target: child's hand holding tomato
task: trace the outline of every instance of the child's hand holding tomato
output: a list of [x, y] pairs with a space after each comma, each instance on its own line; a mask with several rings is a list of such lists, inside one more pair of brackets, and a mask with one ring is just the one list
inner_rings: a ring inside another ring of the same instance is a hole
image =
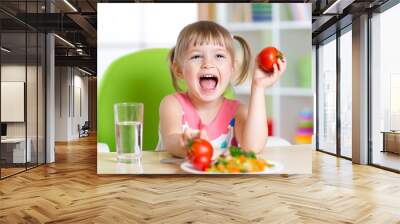
[[274, 47], [269, 47], [262, 50], [257, 57], [256, 65], [254, 70], [253, 79], [253, 86], [257, 88], [267, 88], [273, 86], [277, 81], [282, 73], [286, 72], [286, 61], [282, 53]]
[[209, 139], [208, 137], [205, 129], [200, 130], [200, 132], [189, 128], [186, 128], [182, 134], [181, 136], [180, 143], [183, 148], [185, 148], [191, 140], [198, 138], [204, 139], [208, 141]]
[[189, 128], [188, 128], [182, 133], [181, 142], [182, 147], [187, 148], [187, 158], [197, 170], [205, 171], [210, 165], [212, 161], [213, 150], [212, 145], [208, 142], [208, 138], [205, 128], [199, 131], [195, 131]]
[[192, 164], [197, 170], [205, 171], [208, 167], [209, 168], [212, 161], [213, 149], [212, 145], [206, 140], [200, 138], [196, 138], [196, 139], [190, 141], [188, 145], [188, 149], [187, 156], [189, 160]]

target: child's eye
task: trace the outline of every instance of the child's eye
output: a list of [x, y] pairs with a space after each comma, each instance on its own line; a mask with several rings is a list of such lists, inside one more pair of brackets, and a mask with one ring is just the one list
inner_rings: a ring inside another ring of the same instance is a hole
[[200, 55], [194, 55], [189, 59], [197, 59], [201, 57]]
[[225, 55], [221, 54], [217, 54], [217, 58], [225, 58]]

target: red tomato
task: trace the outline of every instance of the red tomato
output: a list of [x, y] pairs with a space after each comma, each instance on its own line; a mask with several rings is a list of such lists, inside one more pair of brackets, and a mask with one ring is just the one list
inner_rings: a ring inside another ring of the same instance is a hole
[[268, 47], [266, 48], [265, 48], [258, 54], [257, 61], [258, 64], [261, 69], [268, 73], [272, 73], [273, 71], [273, 64], [277, 64], [279, 70], [278, 59], [283, 59], [283, 54], [277, 49], [274, 47]]
[[212, 157], [213, 153], [213, 148], [211, 144], [206, 140], [202, 139], [194, 139], [189, 143], [188, 148], [189, 148], [187, 154], [188, 158], [192, 163], [194, 167], [198, 169], [203, 170], [208, 167], [211, 162]]
[[213, 149], [212, 145], [206, 140], [197, 138], [199, 139], [197, 139], [192, 140], [189, 144], [188, 157], [193, 159], [194, 158], [202, 156], [205, 156], [209, 158], [212, 158], [213, 153]]
[[206, 156], [202, 156], [198, 157], [195, 157], [192, 162], [192, 164], [195, 168], [199, 170], [204, 171], [208, 168], [211, 163], [211, 158], [210, 158]]

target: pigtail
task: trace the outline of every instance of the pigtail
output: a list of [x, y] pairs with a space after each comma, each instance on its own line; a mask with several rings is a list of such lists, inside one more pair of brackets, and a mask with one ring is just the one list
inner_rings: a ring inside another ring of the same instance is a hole
[[234, 35], [233, 38], [237, 40], [240, 44], [243, 50], [243, 59], [241, 67], [241, 71], [235, 82], [236, 85], [239, 84], [243, 83], [247, 78], [249, 73], [248, 73], [250, 65], [251, 57], [251, 51], [249, 46], [246, 40], [243, 38], [239, 36]]
[[177, 80], [175, 75], [174, 73], [173, 66], [172, 68], [175, 58], [175, 48], [177, 47], [172, 47], [174, 48], [171, 48], [168, 54], [168, 56], [169, 68], [172, 81], [173, 86], [177, 92], [181, 90], [178, 84], [178, 80]]

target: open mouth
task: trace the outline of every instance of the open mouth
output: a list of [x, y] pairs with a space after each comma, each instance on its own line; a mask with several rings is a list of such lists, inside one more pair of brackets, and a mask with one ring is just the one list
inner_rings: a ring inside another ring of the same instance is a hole
[[199, 82], [202, 89], [207, 90], [213, 90], [217, 87], [218, 81], [218, 77], [216, 75], [210, 74], [204, 74], [200, 76]]

